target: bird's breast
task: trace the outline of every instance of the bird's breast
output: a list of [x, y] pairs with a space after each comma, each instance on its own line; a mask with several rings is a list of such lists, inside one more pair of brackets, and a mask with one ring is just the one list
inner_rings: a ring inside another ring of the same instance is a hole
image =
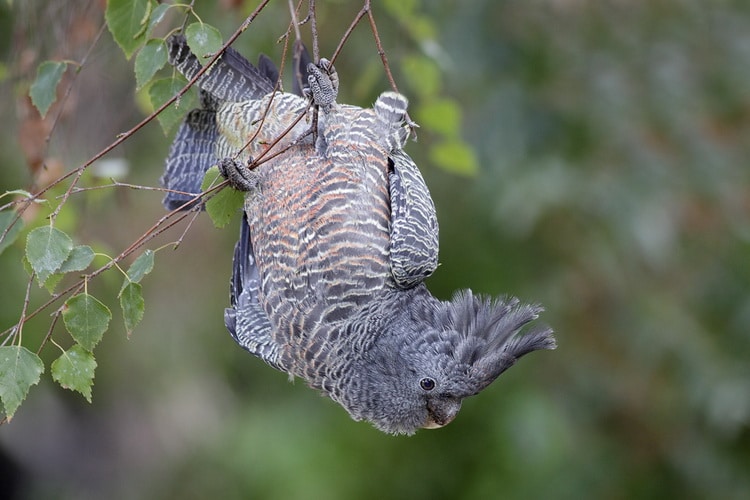
[[[388, 284], [391, 278], [389, 259], [389, 203], [387, 177], [387, 156], [376, 148], [337, 148], [332, 144], [324, 158], [310, 146], [298, 146], [259, 167], [260, 184], [258, 190], [248, 195], [246, 206], [254, 252], [261, 280], [260, 300], [276, 330], [277, 340], [287, 345], [292, 360], [297, 354], [315, 358], [329, 354], [323, 351], [335, 343], [330, 337], [339, 334], [338, 329], [324, 326], [345, 321]], [[306, 368], [315, 364], [306, 359]]]

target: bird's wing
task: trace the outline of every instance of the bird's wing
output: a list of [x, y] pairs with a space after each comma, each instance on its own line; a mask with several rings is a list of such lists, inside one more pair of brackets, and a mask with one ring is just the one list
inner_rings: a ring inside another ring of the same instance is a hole
[[[164, 206], [169, 210], [180, 208], [201, 191], [200, 187], [204, 174], [212, 165], [216, 164], [215, 149], [215, 144], [218, 137], [218, 128], [216, 122], [216, 111], [208, 107], [194, 109], [189, 112], [179, 128], [171, 147], [165, 166], [165, 171], [161, 179], [161, 183], [165, 188], [170, 190], [166, 195], [163, 201]], [[185, 210], [195, 207], [194, 203], [184, 207]]]
[[[252, 99], [257, 99], [273, 91], [279, 71], [268, 71], [268, 64], [273, 65], [270, 60], [263, 63], [264, 71], [257, 69], [245, 58], [229, 46], [210, 69], [197, 82], [200, 88], [208, 92], [221, 101], [240, 102]], [[191, 79], [203, 68], [198, 59], [190, 50], [183, 35], [174, 35], [168, 38], [169, 62], [188, 79]]]
[[392, 164], [392, 170], [389, 175], [389, 185], [391, 209], [390, 250], [391, 270], [397, 285], [402, 288], [410, 288], [417, 285], [434, 272], [438, 264], [438, 224], [434, 205], [431, 196], [418, 168], [411, 158], [399, 148], [391, 152], [389, 159]]
[[245, 215], [241, 223], [240, 237], [235, 246], [233, 262], [233, 271], [230, 289], [231, 307], [225, 310], [225, 325], [235, 341], [252, 354], [260, 358], [271, 366], [280, 369], [279, 363], [279, 349], [272, 337], [272, 328], [268, 317], [258, 300], [258, 293], [260, 286], [260, 278], [250, 237], [250, 229]]
[[[261, 57], [258, 70], [235, 50], [228, 48], [211, 69], [198, 81], [202, 106], [189, 112], [178, 130], [170, 150], [161, 184], [170, 191], [162, 202], [168, 210], [179, 208], [201, 191], [201, 183], [206, 171], [217, 163], [216, 144], [219, 137], [219, 130], [216, 120], [216, 114], [221, 101], [238, 101], [258, 99], [272, 91], [278, 76], [278, 70], [268, 58]], [[183, 35], [173, 35], [168, 40], [170, 62], [187, 78], [192, 78], [202, 67], [195, 55], [191, 52]], [[193, 208], [196, 204], [190, 204], [183, 208]]]

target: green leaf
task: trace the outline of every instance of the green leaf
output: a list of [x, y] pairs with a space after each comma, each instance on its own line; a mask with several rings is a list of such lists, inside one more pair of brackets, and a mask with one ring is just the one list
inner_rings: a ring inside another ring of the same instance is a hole
[[77, 344], [65, 352], [56, 360], [51, 364], [51, 372], [53, 379], [60, 384], [63, 388], [73, 390], [82, 394], [90, 404], [91, 402], [91, 388], [93, 384], [94, 374], [97, 364], [92, 353], [88, 351], [81, 346]]
[[120, 292], [120, 295], [130, 283], [139, 283], [144, 276], [152, 271], [154, 264], [155, 253], [149, 249], [147, 249], [133, 262], [127, 272], [127, 276], [122, 285]]
[[147, 33], [147, 35], [150, 35], [154, 27], [162, 21], [167, 11], [173, 5], [168, 3], [161, 3], [152, 10], [150, 17]]
[[71, 252], [73, 245], [71, 238], [63, 232], [50, 226], [44, 226], [33, 230], [28, 234], [26, 248], [26, 255], [32, 268], [37, 274], [40, 285], [47, 279], [51, 273], [58, 271]]
[[61, 273], [65, 273], [84, 270], [90, 265], [94, 258], [95, 254], [91, 247], [86, 245], [81, 245], [73, 248], [67, 258], [63, 263], [58, 271]]
[[[244, 206], [244, 193], [232, 188], [223, 188], [206, 202], [206, 210], [216, 228], [221, 228], [227, 225], [237, 212], [242, 210]], [[202, 182], [201, 190], [205, 191], [211, 187], [223, 181], [223, 178], [219, 172], [218, 167], [212, 166], [206, 173]]]
[[152, 5], [149, 0], [108, 0], [105, 15], [107, 25], [114, 39], [129, 59], [135, 51], [145, 40], [147, 24]]
[[15, 412], [28, 393], [30, 387], [38, 383], [41, 375], [44, 371], [44, 365], [39, 357], [24, 347], [16, 346], [0, 347], [0, 397], [8, 420], [12, 419]]
[[229, 188], [224, 188], [206, 202], [206, 210], [216, 228], [221, 228], [226, 226], [237, 213], [243, 209], [244, 205], [244, 193], [235, 189]]
[[63, 278], [65, 274], [57, 273], [53, 273], [45, 280], [43, 284], [44, 288], [51, 294], [55, 293], [55, 289], [60, 282]]
[[455, 101], [447, 99], [436, 99], [427, 102], [417, 108], [416, 113], [418, 123], [425, 129], [431, 130], [449, 137], [458, 137], [460, 129], [461, 115], [460, 109]]
[[139, 283], [129, 282], [120, 293], [120, 304], [123, 312], [123, 316], [127, 335], [129, 337], [134, 329], [139, 324], [143, 317], [145, 308], [145, 303], [142, 294], [142, 287]]
[[99, 342], [107, 329], [111, 318], [111, 312], [105, 305], [87, 293], [83, 293], [70, 298], [65, 304], [62, 315], [66, 328], [73, 338], [87, 350], [92, 351]]
[[47, 289], [49, 293], [53, 293], [56, 287], [63, 278], [65, 273], [85, 270], [94, 259], [95, 255], [91, 247], [84, 245], [73, 247], [67, 258], [56, 272], [52, 274], [44, 281], [43, 286]]
[[55, 101], [57, 97], [57, 87], [66, 68], [66, 63], [57, 61], [45, 61], [38, 67], [36, 79], [32, 84], [30, 88], [29, 94], [34, 105], [38, 109], [41, 116], [45, 117], [50, 107]]
[[11, 228], [10, 226], [17, 217], [17, 212], [10, 210], [0, 211], [0, 238], [5, 232], [5, 237], [0, 242], [0, 255], [8, 247], [14, 243], [20, 233], [23, 226], [23, 221], [19, 218]]
[[[175, 77], [166, 78], [157, 80], [152, 83], [148, 90], [149, 96], [152, 106], [156, 109], [173, 97], [188, 83], [181, 75], [175, 75]], [[194, 100], [194, 93], [187, 93], [180, 98], [158, 115], [158, 119], [166, 135], [179, 123], [186, 112], [192, 108]]]
[[147, 249], [132, 263], [127, 273], [130, 282], [139, 283], [144, 276], [152, 271], [154, 264], [154, 251]]
[[219, 50], [223, 44], [222, 36], [218, 29], [204, 23], [192, 23], [185, 29], [185, 34], [188, 45], [191, 50], [199, 59], [203, 63]]
[[138, 53], [135, 60], [135, 72], [137, 87], [139, 89], [149, 82], [154, 75], [167, 63], [167, 51], [165, 43], [162, 39], [150, 39]]
[[476, 174], [478, 170], [478, 165], [474, 151], [464, 142], [457, 140], [448, 140], [433, 146], [430, 151], [430, 155], [431, 161], [444, 170], [457, 174], [471, 176]]

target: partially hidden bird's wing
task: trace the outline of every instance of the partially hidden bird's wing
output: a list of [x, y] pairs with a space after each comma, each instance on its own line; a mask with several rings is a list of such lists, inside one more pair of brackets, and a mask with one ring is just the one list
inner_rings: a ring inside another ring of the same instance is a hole
[[[267, 71], [268, 65], [274, 66], [269, 60], [263, 62], [265, 73], [255, 67], [245, 58], [229, 46], [224, 53], [217, 59], [212, 68], [201, 76], [197, 82], [200, 88], [208, 92], [220, 101], [240, 102], [259, 98], [273, 91], [278, 74], [274, 67], [272, 72]], [[186, 78], [191, 79], [201, 70], [202, 66], [197, 58], [191, 51], [184, 36], [180, 35], [173, 35], [168, 40], [169, 62], [179, 70]]]
[[279, 356], [279, 348], [272, 338], [272, 328], [268, 317], [258, 300], [258, 292], [260, 288], [260, 278], [253, 250], [247, 218], [243, 216], [241, 224], [240, 237], [235, 246], [232, 277], [230, 289], [231, 307], [226, 309], [224, 317], [226, 327], [235, 341], [252, 354], [256, 356], [277, 369], [281, 369], [278, 364]]
[[438, 262], [438, 225], [434, 204], [422, 175], [414, 162], [402, 149], [415, 125], [409, 118], [407, 113], [408, 101], [403, 95], [393, 92], [383, 92], [374, 104], [375, 119], [374, 128], [377, 132], [379, 144], [387, 150], [389, 172], [388, 176], [390, 203], [390, 258], [391, 272], [397, 287], [404, 289], [412, 288], [420, 283], [436, 269]]
[[185, 204], [201, 191], [200, 187], [204, 174], [212, 165], [216, 164], [215, 147], [219, 132], [216, 122], [216, 111], [208, 94], [201, 91], [202, 108], [196, 108], [189, 112], [180, 126], [171, 146], [165, 166], [165, 171], [161, 179], [162, 186], [169, 190], [164, 198], [163, 203], [166, 209], [173, 210], [182, 207], [189, 209], [195, 207], [195, 203]]
[[[219, 129], [215, 116], [222, 101], [242, 101], [260, 98], [273, 90], [279, 72], [268, 58], [261, 58], [260, 69], [256, 68], [237, 52], [229, 47], [209, 71], [198, 80], [200, 91], [201, 107], [190, 111], [178, 130], [170, 150], [161, 184], [170, 191], [162, 202], [168, 210], [193, 208], [195, 204], [185, 204], [199, 193], [203, 177], [208, 169], [217, 163], [216, 144], [219, 137]], [[169, 61], [187, 78], [191, 79], [203, 68], [195, 55], [191, 52], [183, 35], [173, 35], [168, 39]]]
[[418, 168], [411, 158], [399, 148], [390, 154], [389, 161], [392, 165], [392, 170], [389, 174], [389, 185], [391, 209], [390, 248], [391, 270], [397, 285], [401, 288], [410, 288], [419, 284], [438, 267], [438, 224], [434, 205], [431, 196]]

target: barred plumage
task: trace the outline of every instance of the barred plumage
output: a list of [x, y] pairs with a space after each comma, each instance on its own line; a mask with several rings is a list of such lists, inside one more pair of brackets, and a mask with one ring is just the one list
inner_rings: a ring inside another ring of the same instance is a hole
[[[231, 50], [198, 82], [209, 97], [201, 110], [191, 112], [178, 133], [169, 157], [163, 183], [174, 190], [196, 192], [203, 172], [215, 162], [237, 188], [247, 191], [240, 239], [235, 249], [230, 306], [225, 313], [225, 323], [237, 343], [275, 368], [302, 378], [344, 406], [353, 418], [367, 420], [388, 433], [413, 433], [417, 428], [443, 426], [455, 417], [463, 398], [477, 393], [528, 351], [553, 348], [556, 344], [548, 327], [519, 336], [519, 329], [537, 316], [541, 308], [510, 299], [493, 301], [462, 292], [446, 303], [433, 297], [422, 281], [437, 268], [438, 228], [434, 205], [418, 168], [402, 149], [414, 124], [408, 120], [406, 98], [393, 92], [383, 93], [371, 109], [335, 103], [339, 79], [329, 63], [298, 69], [310, 83], [308, 95], [321, 110], [316, 142], [307, 133], [313, 122], [307, 97], [272, 91], [278, 75], [265, 59], [258, 70]], [[201, 67], [180, 36], [170, 39], [170, 59], [186, 76], [195, 75]], [[268, 152], [270, 145], [305, 112], [305, 116]], [[279, 153], [251, 171], [247, 163]], [[169, 193], [164, 203], [172, 208], [182, 195]]]

